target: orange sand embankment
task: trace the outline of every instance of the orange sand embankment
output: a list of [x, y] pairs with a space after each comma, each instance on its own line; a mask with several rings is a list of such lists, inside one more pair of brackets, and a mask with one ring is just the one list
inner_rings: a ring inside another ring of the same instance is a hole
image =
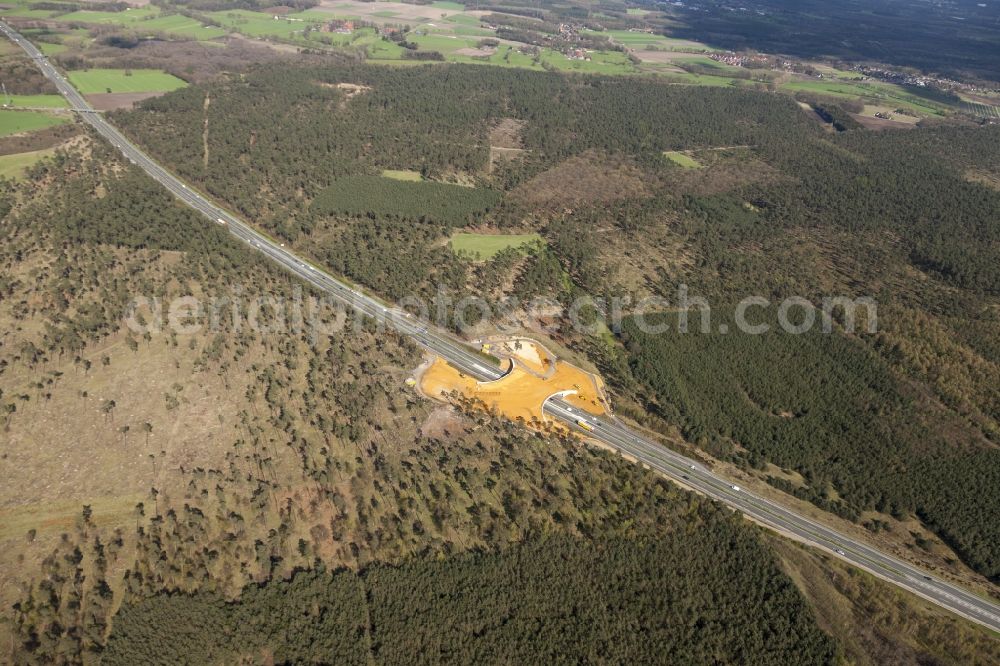
[[491, 382], [479, 382], [455, 369], [440, 358], [436, 358], [421, 378], [421, 389], [428, 396], [437, 397], [446, 396], [454, 390], [467, 397], [480, 400], [488, 407], [512, 419], [522, 419], [530, 424], [533, 420], [543, 421], [542, 405], [546, 398], [563, 391], [572, 391], [564, 398], [571, 404], [596, 415], [606, 414], [606, 410], [600, 398], [602, 387], [599, 378], [565, 362], [556, 361], [554, 372], [547, 378], [538, 377], [515, 365], [505, 377]]

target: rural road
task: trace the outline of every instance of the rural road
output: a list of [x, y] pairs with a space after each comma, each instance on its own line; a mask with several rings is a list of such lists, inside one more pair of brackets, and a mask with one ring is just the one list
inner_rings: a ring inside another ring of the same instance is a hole
[[[1000, 605], [938, 578], [771, 501], [752, 494], [695, 462], [644, 437], [613, 419], [595, 417], [581, 412], [559, 398], [552, 398], [544, 406], [545, 411], [590, 438], [599, 440], [656, 471], [748, 515], [759, 522], [820, 548], [839, 558], [968, 619], [1000, 633]], [[193, 190], [159, 165], [127, 139], [95, 110], [37, 48], [5, 23], [0, 21], [0, 30], [25, 51], [81, 117], [125, 156], [182, 201], [216, 223], [226, 224], [230, 232], [298, 277], [360, 312], [399, 331], [469, 375], [481, 380], [495, 380], [504, 373], [457, 338], [423, 323], [339, 280], [299, 257]]]

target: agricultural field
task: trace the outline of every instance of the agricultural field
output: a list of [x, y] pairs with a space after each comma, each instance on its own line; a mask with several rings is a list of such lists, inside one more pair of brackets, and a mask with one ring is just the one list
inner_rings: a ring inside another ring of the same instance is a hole
[[878, 113], [891, 117], [891, 122], [895, 122], [908, 125], [914, 125], [920, 121], [920, 117], [896, 113], [893, 107], [882, 105], [876, 105], [866, 104], [863, 108], [861, 116], [873, 117]]
[[107, 25], [128, 25], [155, 18], [160, 15], [160, 9], [154, 6], [148, 5], [140, 8], [130, 8], [120, 12], [95, 11], [85, 10], [56, 15], [53, 19], [65, 22], [98, 24]]
[[[369, 3], [347, 0], [280, 15], [245, 9], [218, 10], [204, 13], [204, 18], [219, 25], [206, 27], [197, 18], [168, 14], [153, 5], [121, 12], [81, 10], [54, 16], [58, 21], [120, 26], [139, 33], [166, 33], [207, 42], [230, 32], [237, 32], [251, 38], [283, 42], [303, 47], [327, 49], [363, 49], [369, 61], [385, 64], [407, 65], [425, 61], [410, 55], [424, 52], [440, 52], [446, 61], [520, 68], [609, 75], [623, 75], [647, 73], [673, 75], [673, 82], [700, 85], [731, 85], [731, 79], [721, 77], [727, 68], [703, 56], [712, 48], [702, 43], [645, 32], [620, 29], [603, 31], [582, 30], [582, 37], [606, 37], [630, 51], [655, 54], [638, 65], [631, 61], [627, 52], [586, 49], [586, 58], [571, 58], [562, 51], [563, 45], [554, 43], [542, 47], [534, 54], [521, 52], [514, 43], [504, 43], [498, 48], [482, 48], [481, 39], [496, 37], [494, 30], [484, 27], [480, 13], [467, 12], [463, 5], [453, 2], [436, 2], [427, 6], [389, 2]], [[324, 23], [334, 19], [362, 21], [380, 26], [412, 26], [405, 40], [417, 47], [414, 54], [396, 42], [384, 39], [374, 27], [357, 28], [348, 34], [323, 31]], [[659, 67], [660, 57], [677, 58], [677, 64], [692, 64], [719, 71], [720, 80], [703, 80], [707, 73], [690, 74], [674, 66]], [[52, 44], [52, 53], [64, 50], [64, 46]]]
[[961, 104], [961, 110], [977, 117], [996, 120], [1000, 120], [1000, 106], [994, 105], [990, 105], [974, 102], [963, 101]]
[[468, 14], [455, 14], [444, 19], [444, 23], [456, 24], [471, 27], [477, 27], [481, 25], [481, 20], [476, 16]]
[[[480, 55], [476, 53], [479, 39], [434, 34], [414, 37], [410, 40], [420, 45], [420, 51], [436, 51], [442, 54], [448, 62], [481, 64], [539, 70], [546, 68], [557, 71], [615, 75], [636, 74], [641, 72], [623, 53], [612, 51], [588, 51], [589, 60], [572, 59], [562, 52], [547, 48], [541, 49], [537, 57], [523, 53], [516, 47], [504, 44], [491, 52], [487, 50]], [[391, 43], [380, 42], [384, 45], [390, 45], [398, 49], [394, 56], [370, 53], [373, 57], [387, 59], [394, 57], [403, 58], [403, 50]]]
[[355, 46], [362, 47], [366, 49], [369, 60], [376, 61], [389, 61], [402, 62], [403, 52], [403, 48], [392, 42], [382, 40], [380, 37], [374, 36], [363, 38], [354, 43]]
[[69, 121], [69, 117], [62, 117], [42, 112], [11, 110], [1, 110], [0, 115], [0, 136], [6, 136], [46, 128]]
[[491, 259], [500, 252], [509, 248], [516, 248], [523, 251], [537, 244], [545, 243], [538, 233], [518, 234], [482, 234], [461, 232], [453, 235], [449, 240], [452, 251], [459, 255], [468, 255], [480, 260], [487, 260]]
[[467, 48], [475, 48], [477, 41], [476, 39], [464, 39], [454, 35], [434, 34], [430, 34], [411, 37], [409, 40], [419, 45], [421, 51], [437, 51], [445, 55], [449, 55], [460, 49]]
[[10, 95], [8, 99], [1, 100], [4, 104], [8, 104], [13, 108], [36, 108], [40, 107], [49, 108], [68, 108], [68, 104], [62, 96], [53, 94], [40, 94], [36, 95]]
[[271, 15], [240, 9], [211, 12], [207, 14], [210, 18], [229, 29], [251, 37], [281, 39], [285, 40], [296, 39], [303, 40], [302, 34], [307, 25], [318, 25], [320, 18], [306, 17], [300, 14], [289, 14], [276, 19]]
[[588, 52], [589, 60], [574, 60], [561, 53], [547, 49], [542, 52], [540, 60], [556, 70], [611, 75], [639, 73], [637, 69], [624, 53], [613, 51], [598, 51]]
[[228, 31], [222, 28], [203, 24], [199, 21], [183, 15], [178, 14], [174, 15], [163, 16], [144, 21], [133, 27], [142, 32], [161, 32], [193, 38], [200, 40], [207, 40], [216, 38], [226, 35]]
[[184, 81], [167, 73], [157, 70], [137, 69], [133, 70], [113, 69], [92, 69], [87, 70], [67, 72], [71, 82], [82, 94], [109, 93], [126, 93], [167, 92], [181, 88], [187, 85]]
[[[385, 3], [342, 2], [278, 16], [244, 9], [223, 10], [207, 13], [208, 17], [229, 29], [253, 38], [274, 40], [315, 48], [364, 48], [370, 61], [386, 64], [412, 64], [407, 51], [397, 43], [383, 39], [373, 28], [358, 28], [348, 35], [321, 32], [322, 25], [331, 19], [358, 20], [383, 25], [411, 25], [413, 29], [405, 39], [418, 46], [417, 52], [439, 52], [447, 61], [500, 66], [614, 75], [641, 73], [624, 52], [612, 51], [588, 51], [589, 60], [572, 59], [554, 48], [542, 48], [538, 57], [527, 55], [508, 44], [494, 50], [480, 48], [480, 40], [496, 35], [493, 31], [483, 27], [479, 16], [465, 13], [462, 4], [448, 2], [420, 5]], [[618, 30], [606, 34], [628, 45], [667, 50], [684, 49], [691, 50], [690, 58], [699, 59], [708, 46], [686, 40], [673, 40], [664, 36]]]
[[781, 85], [781, 89], [792, 93], [803, 92], [846, 99], [860, 99], [877, 104], [891, 105], [895, 108], [902, 108], [924, 115], [942, 116], [946, 109], [946, 105], [918, 96], [915, 91], [907, 90], [905, 87], [893, 84], [876, 82], [856, 82], [821, 80], [809, 80], [795, 79]]
[[662, 35], [638, 31], [620, 30], [612, 30], [598, 31], [585, 29], [581, 32], [586, 35], [608, 37], [613, 42], [635, 50], [649, 50], [684, 51], [693, 53], [714, 51], [718, 50], [706, 44], [692, 40], [672, 38]]
[[413, 25], [441, 21], [455, 15], [466, 11], [466, 6], [455, 2], [435, 2], [431, 4], [423, 5], [395, 2], [364, 2], [357, 0], [344, 0], [335, 4], [324, 4], [312, 9], [310, 13], [314, 15], [324, 14], [326, 18], [339, 18], [358, 19], [378, 23], [407, 23]]
[[312, 48], [337, 47], [368, 47], [370, 57], [386, 58], [401, 57], [401, 50], [398, 45], [384, 42], [371, 27], [359, 28], [348, 34], [321, 31], [324, 23], [334, 18], [345, 18], [314, 9], [276, 16], [248, 10], [236, 9], [211, 12], [206, 15], [229, 30], [249, 37], [287, 42]]
[[67, 50], [68, 46], [60, 43], [40, 42], [41, 41], [35, 43], [41, 51], [47, 56], [55, 55]]
[[696, 54], [689, 54], [681, 53], [671, 60], [674, 62], [684, 64], [694, 65], [713, 70], [717, 70], [721, 73], [739, 71], [739, 68], [714, 60], [704, 55]]
[[143, 34], [163, 33], [202, 40], [214, 39], [228, 33], [225, 29], [214, 26], [208, 26], [193, 18], [179, 14], [165, 14], [156, 6], [148, 5], [144, 7], [133, 7], [120, 12], [83, 10], [62, 14], [50, 12], [50, 19], [66, 23], [89, 24], [107, 26], [119, 26]]
[[51, 10], [41, 9], [35, 9], [28, 5], [24, 4], [10, 9], [3, 10], [2, 15], [6, 17], [26, 18], [45, 19], [50, 17], [55, 13]]
[[839, 69], [833, 66], [823, 63], [805, 63], [810, 65], [817, 71], [821, 73], [826, 77], [847, 80], [853, 80], [859, 78], [860, 74], [855, 71]]
[[[447, 62], [474, 64], [485, 64], [502, 67], [541, 70], [540, 58], [524, 54], [514, 46], [503, 44], [489, 55], [467, 55], [462, 53], [454, 52], [445, 55]], [[468, 47], [473, 48], [474, 43]]]
[[0, 178], [4, 178], [17, 179], [23, 176], [26, 169], [46, 157], [50, 156], [56, 152], [54, 148], [0, 156]]
[[661, 75], [671, 83], [705, 87], [727, 87], [748, 85], [746, 80], [723, 76], [696, 73], [665, 67], [650, 68], [643, 66], [644, 71], [652, 71]]

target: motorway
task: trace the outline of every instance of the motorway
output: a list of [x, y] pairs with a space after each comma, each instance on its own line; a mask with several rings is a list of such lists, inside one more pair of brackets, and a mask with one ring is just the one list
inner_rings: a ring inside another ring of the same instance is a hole
[[[666, 448], [612, 418], [596, 417], [579, 411], [556, 396], [546, 401], [544, 411], [585, 436], [602, 442], [658, 472], [731, 507], [762, 523], [837, 557], [966, 618], [1000, 633], [1000, 605], [938, 578], [774, 502], [751, 493], [692, 460]], [[476, 379], [486, 381], [500, 378], [504, 372], [460, 340], [366, 294], [357, 287], [332, 276], [213, 203], [168, 172], [127, 139], [98, 113], [34, 45], [0, 20], [0, 31], [23, 49], [83, 119], [130, 160], [186, 204], [205, 215], [213, 223], [226, 225], [233, 235], [301, 279], [358, 311], [400, 332]]]

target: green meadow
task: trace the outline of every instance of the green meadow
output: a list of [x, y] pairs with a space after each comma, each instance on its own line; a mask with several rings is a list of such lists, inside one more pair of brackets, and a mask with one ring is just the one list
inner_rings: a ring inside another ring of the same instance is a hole
[[[68, 104], [61, 95], [51, 94], [38, 94], [36, 95], [10, 95], [10, 103], [12, 108], [28, 108], [32, 107], [59, 108], [68, 108]], [[4, 104], [8, 103], [8, 99], [1, 99]]]
[[0, 156], [0, 177], [4, 178], [17, 179], [24, 175], [25, 170], [42, 159], [55, 153], [55, 148], [47, 149], [9, 155]]
[[68, 121], [69, 117], [62, 117], [43, 112], [11, 110], [0, 110], [0, 137], [44, 128], [60, 124]]
[[403, 170], [387, 169], [382, 171], [381, 176], [388, 178], [404, 181], [418, 182], [424, 180], [419, 172], [408, 170]]
[[667, 151], [663, 153], [669, 160], [682, 167], [687, 168], [700, 168], [702, 167], [701, 163], [684, 153], [676, 151]]
[[946, 105], [923, 98], [901, 86], [893, 84], [877, 82], [858, 82], [838, 81], [828, 80], [795, 80], [784, 83], [780, 88], [790, 92], [804, 92], [847, 99], [862, 99], [872, 102], [885, 104], [903, 108], [922, 114], [942, 115]]
[[92, 11], [84, 10], [63, 14], [53, 17], [56, 20], [65, 22], [86, 23], [109, 25], [127, 25], [136, 23], [159, 16], [160, 12], [159, 8], [151, 5], [145, 7], [133, 8], [120, 12]]
[[117, 93], [167, 92], [181, 88], [187, 85], [184, 81], [165, 72], [159, 70], [137, 69], [133, 70], [113, 69], [92, 69], [68, 72], [69, 81], [82, 93], [88, 94], [112, 92]]
[[451, 249], [457, 254], [465, 254], [481, 260], [489, 260], [502, 251], [509, 248], [519, 248], [524, 249], [538, 243], [544, 242], [538, 233], [520, 234], [491, 234], [457, 233], [450, 238]]

